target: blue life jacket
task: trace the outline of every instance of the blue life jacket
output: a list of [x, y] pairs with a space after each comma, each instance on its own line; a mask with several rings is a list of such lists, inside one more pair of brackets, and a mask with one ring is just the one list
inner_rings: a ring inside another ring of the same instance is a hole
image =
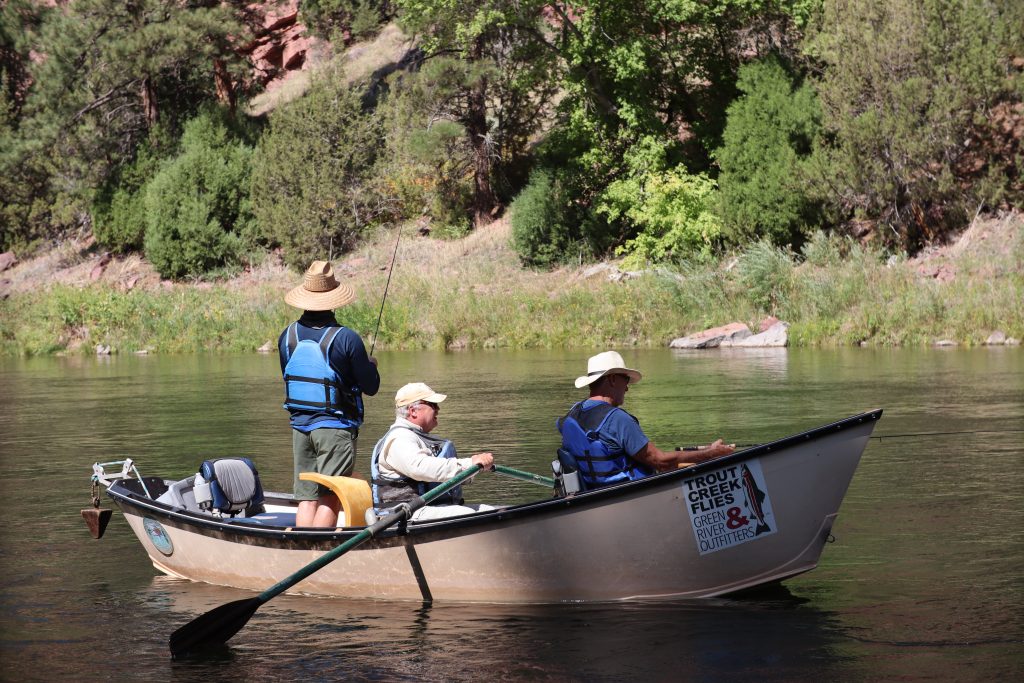
[[582, 401], [572, 407], [566, 416], [557, 421], [557, 426], [562, 436], [562, 448], [559, 452], [562, 457], [569, 456], [587, 487], [596, 487], [644, 478], [654, 472], [648, 468], [635, 461], [619, 446], [602, 440], [599, 435], [601, 429], [614, 411], [620, 410], [638, 423], [635, 417], [620, 408], [604, 403], [584, 411]]
[[[400, 475], [396, 477], [381, 475], [378, 463], [381, 452], [386, 441], [392, 432], [401, 429], [410, 429], [421, 439], [426, 442], [433, 456], [443, 458], [458, 458], [454, 444], [449, 440], [432, 436], [423, 431], [402, 426], [392, 426], [376, 444], [373, 450], [371, 460], [371, 486], [374, 508], [377, 512], [411, 500], [416, 496], [420, 496], [443, 482], [422, 482]], [[461, 485], [451, 489], [446, 493], [431, 501], [428, 505], [460, 505], [464, 502]]]
[[308, 339], [298, 341], [296, 322], [288, 327], [286, 350], [288, 360], [283, 373], [286, 392], [284, 407], [291, 411], [318, 413], [322, 412], [339, 418], [355, 427], [360, 426], [363, 414], [362, 399], [358, 392], [344, 385], [343, 381], [330, 365], [329, 356], [330, 347], [342, 327], [326, 327], [318, 340]]

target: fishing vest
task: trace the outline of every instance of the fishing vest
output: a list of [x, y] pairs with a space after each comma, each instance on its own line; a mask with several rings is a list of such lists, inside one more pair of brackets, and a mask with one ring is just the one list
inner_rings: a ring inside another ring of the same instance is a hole
[[[401, 429], [412, 431], [419, 439], [425, 442], [434, 457], [454, 459], [458, 457], [453, 443], [449, 440], [432, 436], [420, 430], [407, 427], [401, 424], [390, 428], [374, 447], [371, 458], [371, 486], [374, 509], [378, 511], [393, 507], [399, 503], [411, 501], [415, 496], [421, 496], [442, 482], [421, 482], [402, 475], [386, 476], [382, 475], [379, 468], [379, 459], [385, 443], [392, 432]], [[446, 493], [429, 502], [428, 505], [461, 505], [463, 501], [462, 489], [461, 485], [451, 489]]]
[[283, 374], [286, 393], [284, 407], [291, 411], [314, 413], [322, 412], [349, 421], [354, 428], [362, 423], [362, 400], [357, 392], [345, 386], [329, 362], [329, 349], [342, 327], [326, 327], [318, 340], [308, 339], [298, 341], [297, 323], [292, 323], [288, 328], [286, 345], [287, 361]]
[[562, 448], [573, 459], [584, 482], [589, 487], [596, 487], [643, 478], [652, 474], [652, 470], [636, 462], [618, 444], [610, 444], [599, 437], [600, 431], [614, 411], [620, 410], [639, 424], [638, 419], [620, 408], [604, 403], [584, 411], [582, 401], [572, 407], [566, 416], [558, 420], [557, 425], [562, 437]]

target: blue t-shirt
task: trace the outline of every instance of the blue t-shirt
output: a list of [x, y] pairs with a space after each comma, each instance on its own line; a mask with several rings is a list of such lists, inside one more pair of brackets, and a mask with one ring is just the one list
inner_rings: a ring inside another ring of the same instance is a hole
[[[598, 438], [607, 444], [613, 452], [620, 449], [632, 457], [646, 446], [649, 440], [644, 433], [635, 419], [625, 411], [621, 409], [611, 411], [598, 433]], [[586, 411], [607, 404], [601, 401], [587, 399], [583, 402], [582, 411]]]
[[[329, 352], [329, 363], [345, 386], [355, 388], [359, 393], [372, 396], [379, 390], [380, 378], [377, 368], [369, 360], [364, 344], [358, 334], [346, 327], [342, 327], [331, 345]], [[301, 411], [289, 409], [292, 428], [305, 433], [320, 428], [357, 428], [362, 421], [362, 413], [354, 425], [352, 420], [340, 418], [325, 411]], [[298, 322], [296, 329], [299, 342], [306, 339], [320, 340], [324, 327], [340, 327], [332, 311], [304, 311]], [[278, 346], [282, 375], [287, 364], [287, 327], [279, 337]]]

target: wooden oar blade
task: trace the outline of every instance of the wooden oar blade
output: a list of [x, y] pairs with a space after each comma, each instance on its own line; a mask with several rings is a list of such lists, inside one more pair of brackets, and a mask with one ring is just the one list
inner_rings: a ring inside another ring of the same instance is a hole
[[251, 598], [225, 604], [201, 615], [171, 634], [169, 641], [172, 658], [224, 644], [240, 630], [263, 603], [259, 598]]

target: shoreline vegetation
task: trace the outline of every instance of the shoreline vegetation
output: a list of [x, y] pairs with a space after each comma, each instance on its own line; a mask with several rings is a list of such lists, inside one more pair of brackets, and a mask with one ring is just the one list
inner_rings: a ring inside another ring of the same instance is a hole
[[[1014, 212], [976, 220], [948, 246], [927, 250], [914, 258], [891, 255], [844, 238], [815, 235], [799, 254], [759, 242], [711, 261], [628, 272], [616, 260], [547, 270], [523, 269], [512, 246], [507, 219], [458, 239], [440, 240], [419, 234], [415, 227], [405, 224], [376, 344], [377, 349], [581, 348], [666, 346], [671, 339], [737, 320], [754, 328], [769, 315], [789, 322], [789, 346], [930, 346], [946, 341], [965, 346], [980, 346], [996, 330], [1017, 341], [1024, 336], [1024, 217]], [[14, 356], [158, 353], [273, 351], [279, 333], [298, 313], [282, 302], [284, 293], [302, 279], [273, 255], [233, 277], [213, 281], [173, 282], [163, 279], [139, 256], [112, 258], [91, 243], [67, 243], [48, 253], [19, 263], [0, 274], [0, 355]], [[355, 303], [338, 310], [339, 321], [360, 333], [370, 348], [396, 235], [394, 228], [380, 231], [354, 251], [333, 259], [337, 273], [358, 292]]]
[[[1024, 103], [1024, 4], [1010, 0], [759, 2], [446, 2], [439, 0], [219, 3], [87, 1], [58, 4], [11, 0], [0, 7], [0, 356], [272, 351], [280, 330], [297, 315], [282, 300], [312, 260], [328, 258], [359, 296], [338, 318], [378, 349], [588, 348], [652, 347], [736, 322], [756, 331], [772, 319], [787, 323], [787, 344], [795, 346], [1019, 345], [1024, 326]], [[397, 232], [404, 228], [379, 335], [375, 330]]]

